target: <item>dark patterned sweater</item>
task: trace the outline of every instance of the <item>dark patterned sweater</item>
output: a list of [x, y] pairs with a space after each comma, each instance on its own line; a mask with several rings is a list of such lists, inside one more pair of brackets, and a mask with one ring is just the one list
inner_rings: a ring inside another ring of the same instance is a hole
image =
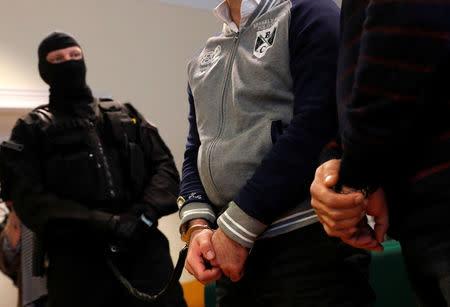
[[400, 199], [399, 194], [407, 194], [412, 201], [420, 202], [431, 195], [438, 201], [445, 202], [450, 206], [450, 94], [450, 2], [445, 0], [343, 0], [341, 16], [341, 36], [337, 83], [337, 94], [340, 129], [339, 141], [328, 145], [326, 159], [341, 156], [340, 183], [359, 188], [368, 185], [374, 187], [381, 185], [391, 192], [391, 197]]

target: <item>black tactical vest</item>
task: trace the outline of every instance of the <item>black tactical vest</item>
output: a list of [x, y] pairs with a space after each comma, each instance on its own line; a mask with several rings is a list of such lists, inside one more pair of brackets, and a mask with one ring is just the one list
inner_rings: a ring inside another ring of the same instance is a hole
[[47, 106], [39, 107], [33, 111], [39, 118], [40, 135], [42, 136], [41, 159], [42, 163], [41, 170], [45, 189], [54, 192], [59, 196], [83, 202], [92, 208], [99, 208], [109, 211], [120, 211], [120, 207], [111, 208], [109, 204], [119, 204], [123, 206], [133, 202], [133, 195], [139, 195], [146, 180], [149, 165], [145, 161], [140, 132], [140, 123], [137, 117], [133, 117], [134, 109], [131, 105], [123, 105], [117, 102], [100, 100], [96, 106], [96, 116], [92, 118], [62, 118], [52, 115]]

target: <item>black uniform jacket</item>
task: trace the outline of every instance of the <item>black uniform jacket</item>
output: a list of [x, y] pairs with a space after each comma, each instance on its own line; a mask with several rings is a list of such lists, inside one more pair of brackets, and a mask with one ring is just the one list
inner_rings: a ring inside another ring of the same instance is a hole
[[[6, 161], [8, 175], [2, 179], [7, 187], [15, 209], [21, 220], [36, 233], [44, 233], [52, 222], [62, 225], [70, 225], [71, 232], [76, 231], [77, 227], [89, 228], [94, 233], [104, 233], [112, 214], [128, 213], [139, 216], [143, 214], [155, 223], [160, 217], [177, 211], [176, 198], [179, 187], [179, 175], [170, 152], [158, 133], [157, 129], [147, 122], [131, 105], [96, 100], [88, 106], [90, 110], [86, 116], [68, 116], [52, 114], [46, 106], [38, 108], [18, 120], [12, 132], [10, 141], [23, 146], [21, 150], [7, 150]], [[51, 230], [59, 231], [60, 227]]]

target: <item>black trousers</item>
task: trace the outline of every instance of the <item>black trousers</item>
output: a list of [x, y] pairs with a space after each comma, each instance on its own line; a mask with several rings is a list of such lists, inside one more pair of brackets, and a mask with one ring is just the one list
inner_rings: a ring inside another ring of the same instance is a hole
[[[182, 289], [180, 283], [163, 301], [153, 304], [143, 303], [129, 294], [112, 273], [105, 260], [105, 249], [92, 241], [86, 240], [82, 242], [60, 242], [59, 246], [49, 246], [49, 259], [50, 263], [48, 273], [48, 307], [64, 307], [79, 306], [88, 307], [119, 306], [130, 307], [153, 306], [173, 306], [186, 307], [183, 297]], [[152, 294], [158, 293], [168, 281], [173, 270], [173, 265], [170, 257], [168, 242], [164, 235], [157, 228], [151, 228], [145, 237], [146, 239], [129, 246], [127, 251], [120, 252], [113, 257], [113, 261], [122, 273], [137, 290]]]
[[216, 290], [218, 306], [274, 306], [278, 307], [291, 306], [356, 307], [373, 306], [375, 296], [368, 279], [370, 256], [368, 252], [353, 248], [343, 243], [339, 239], [328, 237], [319, 223], [273, 238], [257, 241], [247, 260], [243, 279], [233, 284], [228, 278], [223, 278], [218, 281]]
[[450, 306], [450, 203], [444, 204], [439, 203], [433, 204], [429, 201], [427, 206], [422, 208], [415, 208], [413, 212], [405, 215], [402, 222], [402, 230], [399, 240], [401, 244], [405, 265], [419, 307], [441, 307]]

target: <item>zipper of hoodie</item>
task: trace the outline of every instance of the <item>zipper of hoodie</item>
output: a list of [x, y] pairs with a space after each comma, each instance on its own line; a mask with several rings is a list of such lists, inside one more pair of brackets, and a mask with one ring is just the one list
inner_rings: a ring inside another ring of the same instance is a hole
[[229, 82], [233, 63], [239, 43], [240, 36], [238, 31], [234, 37], [234, 43], [231, 55], [228, 63], [226, 72], [225, 79], [222, 90], [221, 106], [220, 119], [219, 130], [216, 136], [213, 140], [211, 144], [207, 155], [208, 159], [208, 165], [209, 177], [217, 194], [218, 190], [212, 175], [211, 162], [212, 153], [219, 140], [219, 139], [223, 132], [224, 128], [224, 116], [225, 92]]

